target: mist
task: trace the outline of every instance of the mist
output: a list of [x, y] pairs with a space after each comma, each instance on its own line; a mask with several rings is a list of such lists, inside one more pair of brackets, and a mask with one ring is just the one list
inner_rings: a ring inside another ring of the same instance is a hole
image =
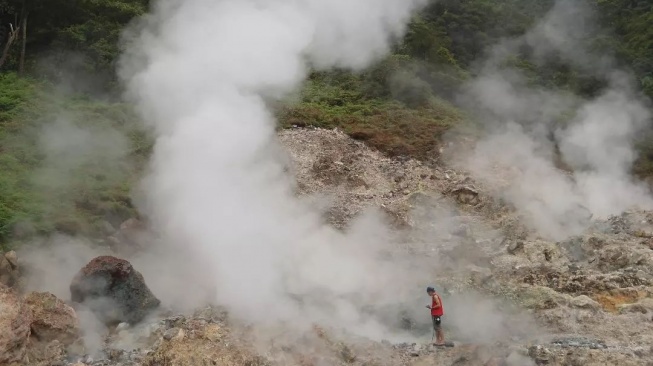
[[[401, 342], [415, 340], [416, 334], [400, 328], [401, 313], [428, 323], [426, 287], [443, 264], [432, 257], [397, 253], [402, 240], [374, 209], [362, 214], [343, 232], [323, 222], [324, 206], [296, 197], [294, 177], [275, 135], [276, 123], [267, 101], [285, 98], [300, 89], [310, 70], [338, 68], [361, 70], [382, 58], [401, 37], [412, 14], [427, 2], [418, 0], [296, 1], [159, 0], [149, 14], [138, 20], [124, 33], [125, 51], [120, 63], [120, 76], [127, 89], [126, 97], [135, 103], [144, 122], [153, 130], [157, 141], [147, 173], [134, 195], [138, 208], [152, 226], [144, 238], [146, 251], [126, 258], [144, 275], [148, 285], [166, 307], [188, 312], [212, 302], [226, 306], [233, 317], [262, 327], [282, 324], [307, 330], [315, 322], [367, 337]], [[487, 122], [494, 133], [479, 144], [473, 156], [463, 162], [476, 178], [489, 180], [496, 161], [522, 170], [516, 184], [506, 191], [509, 200], [528, 215], [531, 225], [551, 235], [575, 232], [586, 225], [586, 207], [593, 213], [613, 212], [615, 206], [641, 202], [647, 192], [630, 190], [636, 183], [629, 178], [627, 166], [635, 158], [628, 146], [647, 115], [615, 79], [615, 91], [593, 101], [582, 101], [557, 91], [530, 88], [516, 72], [499, 72], [491, 61], [485, 73], [468, 85], [466, 97], [478, 102], [495, 117]], [[69, 185], [69, 172], [91, 161], [101, 160], [108, 171], [116, 171], [114, 164], [127, 156], [127, 141], [119, 132], [77, 126], [64, 116], [42, 131], [41, 145], [49, 158], [40, 174], [43, 183]], [[500, 306], [478, 294], [455, 295], [447, 299], [447, 325], [460, 339], [472, 342], [486, 342], [539, 331], [527, 318], [504, 312]], [[41, 270], [29, 275], [29, 287], [69, 299], [69, 279], [92, 258], [103, 253], [77, 238], [54, 237], [44, 249], [24, 253], [27, 262]], [[462, 223], [454, 212], [437, 212], [430, 207], [424, 221], [433, 227], [412, 234], [433, 247], [450, 238], [451, 228]], [[627, 120], [620, 134], [608, 133], [596, 119], [610, 103], [621, 108], [613, 117]], [[80, 315], [89, 347], [99, 349], [103, 327], [81, 308]], [[546, 138], [553, 132], [561, 150], [578, 171], [572, 176], [560, 173], [553, 163], [553, 142]], [[562, 109], [579, 111], [567, 128], [554, 130], [552, 122]], [[622, 146], [606, 156], [589, 154], [613, 139]], [[464, 257], [447, 265], [465, 267]], [[589, 132], [595, 137], [591, 144], [581, 138]], [[606, 187], [620, 191], [605, 196]], [[496, 239], [489, 231], [480, 236]]]
[[[147, 251], [128, 258], [165, 305], [186, 312], [211, 302], [226, 306], [234, 318], [263, 327], [279, 325], [308, 329], [315, 322], [378, 340], [407, 341], [416, 337], [398, 326], [400, 312], [428, 323], [425, 289], [442, 263], [432, 257], [397, 253], [402, 240], [374, 209], [363, 213], [343, 232], [324, 223], [322, 206], [296, 196], [294, 176], [287, 167], [288, 159], [276, 139], [276, 122], [267, 102], [284, 98], [299, 90], [310, 71], [337, 68], [361, 70], [383, 57], [402, 36], [411, 17], [426, 1], [384, 0], [348, 1], [162, 0], [126, 31], [119, 73], [130, 101], [135, 102], [143, 121], [155, 132], [156, 144], [146, 175], [133, 195], [140, 213], [148, 218]], [[458, 152], [449, 159], [506, 199], [540, 235], [558, 240], [582, 232], [594, 217], [605, 217], [635, 206], [652, 207], [648, 189], [629, 174], [636, 156], [632, 144], [652, 116], [625, 73], [617, 70], [609, 58], [595, 58], [578, 42], [591, 27], [592, 17], [582, 5], [559, 2], [549, 15], [524, 36], [498, 44], [481, 64], [480, 74], [462, 89], [460, 102], [481, 115], [487, 134], [470, 153]], [[42, 181], [67, 184], [69, 170], [94, 159], [121, 160], [126, 156], [126, 140], [118, 133], [80, 128], [63, 118], [43, 131], [42, 145], [52, 159]], [[526, 337], [540, 332], [527, 316], [511, 314], [479, 294], [458, 294], [447, 299], [447, 325], [461, 340], [483, 342], [520, 335]], [[609, 76], [604, 92], [587, 100], [562, 90], [532, 87], [518, 70], [503, 67], [503, 57], [524, 44], [531, 45], [536, 63], [553, 53], [562, 55], [565, 61]], [[26, 259], [44, 270], [30, 276], [30, 286], [68, 299], [68, 285], [75, 272], [100, 252], [83, 249], [75, 238], [70, 242]], [[461, 221], [454, 212], [440, 213], [428, 208], [425, 220], [432, 228], [412, 234], [430, 245], [459, 244], [446, 233]], [[85, 320], [91, 337], [101, 333], [93, 322]], [[480, 235], [492, 241], [498, 235], [490, 230]], [[465, 257], [447, 265], [465, 267]], [[571, 170], [559, 170], [559, 157]], [[85, 142], [71, 147], [70, 140]]]
[[[403, 294], [428, 281], [428, 273], [414, 269], [415, 264], [381, 255], [393, 244], [384, 223], [372, 214], [360, 218], [345, 234], [325, 224], [318, 209], [295, 197], [293, 177], [284, 169], [286, 161], [275, 138], [276, 123], [265, 101], [284, 97], [299, 89], [311, 69], [347, 68], [361, 70], [387, 53], [395, 40], [400, 39], [413, 12], [426, 3], [420, 0], [348, 1], [215, 1], [202, 0], [182, 1], [158, 1], [150, 14], [139, 21], [126, 33], [126, 51], [121, 61], [120, 74], [128, 89], [127, 96], [137, 103], [143, 119], [156, 130], [156, 143], [149, 171], [138, 192], [139, 209], [152, 221], [152, 230], [160, 235], [160, 257], [181, 254], [185, 259], [171, 273], [183, 272], [161, 298], [188, 307], [200, 305], [187, 301], [196, 287], [215, 288], [213, 301], [226, 306], [232, 316], [264, 326], [284, 322], [303, 328], [315, 322], [344, 327], [364, 336], [389, 338], [393, 333], [376, 318], [364, 316], [360, 309], [401, 303]], [[149, 256], [149, 264], [158, 261]]]
[[[512, 204], [525, 221], [543, 237], [556, 240], [579, 234], [590, 225], [592, 219], [603, 219], [633, 208], [647, 209], [653, 207], [650, 189], [631, 175], [631, 168], [637, 157], [634, 146], [637, 136], [650, 127], [651, 114], [648, 102], [635, 89], [628, 73], [618, 69], [611, 56], [592, 52], [586, 36], [597, 31], [594, 21], [595, 15], [584, 1], [572, 2], [558, 1], [546, 16], [523, 36], [503, 41], [489, 50], [488, 57], [480, 64], [479, 75], [464, 86], [458, 101], [477, 114], [486, 134], [471, 152], [457, 151], [449, 156], [449, 161], [466, 170], [476, 179], [496, 191], [500, 191], [503, 199]], [[531, 86], [524, 74], [514, 67], [506, 67], [506, 59], [525, 47], [530, 50], [530, 61], [537, 65], [553, 58], [604, 80], [606, 85], [599, 94], [589, 98], [582, 98], [565, 90]]]
[[[21, 130], [26, 138], [33, 139], [38, 150], [38, 163], [30, 173], [29, 178], [41, 210], [41, 217], [33, 216], [55, 227], [56, 233], [45, 237], [33, 229], [22, 239], [26, 242], [16, 249], [21, 262], [26, 264], [21, 285], [24, 290], [51, 293], [74, 307], [79, 320], [79, 325], [86, 350], [93, 355], [98, 354], [104, 345], [104, 333], [107, 329], [94, 315], [91, 311], [70, 301], [70, 285], [73, 278], [90, 260], [98, 256], [111, 254], [113, 250], [98, 235], [111, 235], [115, 229], [107, 220], [119, 221], [124, 213], [115, 211], [105, 215], [102, 219], [90, 218], [86, 221], [78, 216], [84, 215], [95, 216], [102, 210], [93, 199], [93, 191], [114, 189], [123, 184], [134, 170], [134, 162], [129, 158], [134, 145], [124, 131], [111, 121], [81, 108], [65, 104], [70, 101], [61, 97], [72, 91], [67, 85], [58, 85], [48, 101], [41, 101], [37, 107], [45, 111], [38, 122]], [[94, 80], [85, 80], [85, 74], [79, 74], [76, 82], [94, 85]], [[101, 232], [89, 237], [85, 235], [94, 229], [93, 224], [99, 226]], [[88, 211], [78, 210], [83, 205]], [[111, 210], [104, 208], [104, 213]]]
[[80, 123], [75, 115], [59, 111], [53, 111], [52, 120], [44, 124], [38, 133], [39, 145], [44, 157], [39, 169], [34, 173], [34, 178], [42, 190], [60, 190], [68, 188], [73, 181], [71, 177], [87, 165], [93, 166], [99, 171], [112, 172], [112, 178], [119, 180], [125, 176], [124, 170], [127, 158], [130, 151], [130, 142], [121, 132], [109, 126], [90, 123]]

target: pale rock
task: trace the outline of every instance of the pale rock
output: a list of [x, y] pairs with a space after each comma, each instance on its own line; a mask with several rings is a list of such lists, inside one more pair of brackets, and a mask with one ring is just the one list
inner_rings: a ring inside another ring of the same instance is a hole
[[29, 338], [31, 333], [30, 328], [32, 321], [32, 314], [29, 308], [13, 290], [5, 286], [0, 284], [0, 365], [9, 364], [16, 362], [22, 362], [26, 355]]
[[51, 293], [41, 292], [32, 292], [25, 297], [25, 303], [30, 309], [33, 315], [31, 326], [32, 332], [40, 341], [47, 342], [57, 340], [65, 345], [69, 345], [75, 342], [80, 336], [79, 321], [75, 310], [64, 302]]
[[594, 300], [585, 295], [582, 295], [575, 297], [570, 300], [570, 305], [575, 308], [585, 309], [592, 310], [597, 310], [600, 308], [600, 304]]
[[653, 312], [653, 298], [644, 298], [637, 302], [632, 304], [624, 304], [618, 307], [619, 312], [623, 314], [628, 313], [639, 313], [646, 314], [649, 312]]
[[12, 267], [13, 269], [17, 269], [19, 265], [18, 260], [18, 258], [16, 252], [12, 250], [4, 254], [4, 256], [9, 263]]

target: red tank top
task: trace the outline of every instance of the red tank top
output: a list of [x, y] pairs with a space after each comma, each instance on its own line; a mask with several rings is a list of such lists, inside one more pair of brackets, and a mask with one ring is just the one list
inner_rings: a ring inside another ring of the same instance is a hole
[[[432, 300], [432, 304], [431, 315], [434, 316], [443, 316], [444, 313], [443, 308], [443, 304], [441, 299], [440, 296], [436, 293], [435, 295], [434, 293]], [[435, 308], [437, 305], [436, 300], [436, 296], [440, 306], [436, 308]]]

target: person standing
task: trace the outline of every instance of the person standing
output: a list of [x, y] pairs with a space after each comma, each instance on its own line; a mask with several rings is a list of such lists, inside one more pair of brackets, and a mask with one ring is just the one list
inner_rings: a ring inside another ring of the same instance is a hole
[[444, 314], [443, 304], [440, 296], [436, 292], [433, 287], [427, 287], [427, 294], [432, 298], [432, 304], [426, 307], [431, 310], [431, 314], [434, 332], [436, 336], [436, 341], [433, 345], [441, 346], [445, 345], [444, 336], [441, 325], [441, 319]]

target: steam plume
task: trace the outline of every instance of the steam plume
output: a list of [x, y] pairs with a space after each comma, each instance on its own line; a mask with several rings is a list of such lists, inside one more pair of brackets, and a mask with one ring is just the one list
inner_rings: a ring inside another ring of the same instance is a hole
[[[377, 336], [384, 332], [379, 323], [364, 320], [359, 309], [364, 305], [396, 302], [408, 283], [417, 283], [414, 273], [395, 261], [379, 259], [379, 253], [389, 244], [378, 221], [362, 219], [346, 236], [322, 224], [319, 214], [293, 197], [291, 178], [284, 173], [282, 156], [278, 155], [274, 132], [275, 122], [265, 100], [280, 98], [300, 87], [310, 68], [327, 69], [334, 67], [361, 69], [385, 54], [394, 40], [401, 36], [412, 13], [424, 4], [425, 0], [310, 0], [296, 1], [162, 0], [135, 27], [120, 70], [131, 98], [137, 101], [144, 119], [155, 127], [157, 138], [150, 174], [144, 182], [142, 208], [151, 218], [155, 227], [172, 247], [190, 257], [188, 265], [196, 272], [188, 281], [212, 284], [217, 290], [217, 300], [229, 307], [233, 314], [257, 322], [304, 319], [359, 325], [360, 332]], [[183, 301], [186, 289], [179, 285], [170, 301]]]
[[[462, 102], [477, 110], [489, 132], [471, 154], [462, 154], [455, 159], [478, 179], [499, 188], [505, 196], [540, 234], [558, 240], [579, 233], [588, 226], [590, 217], [603, 218], [634, 207], [647, 208], [653, 207], [649, 189], [629, 174], [636, 157], [633, 144], [637, 135], [649, 125], [651, 115], [645, 101], [633, 88], [627, 74], [616, 69], [612, 58], [604, 55], [599, 57], [589, 51], [586, 44], [589, 32], [595, 32], [594, 15], [584, 1], [572, 2], [558, 1], [548, 14], [532, 29], [523, 36], [503, 42], [492, 49], [481, 70], [481, 75], [466, 86], [461, 98]], [[515, 69], [503, 67], [507, 56], [516, 54], [520, 47], [530, 47], [533, 61], [537, 64], [548, 58], [554, 57], [567, 64], [606, 79], [607, 86], [596, 98], [584, 99], [561, 90], [531, 87], [521, 73]], [[573, 171], [566, 173], [560, 170], [555, 162], [559, 158]], [[564, 118], [565, 124], [554, 123]]]

